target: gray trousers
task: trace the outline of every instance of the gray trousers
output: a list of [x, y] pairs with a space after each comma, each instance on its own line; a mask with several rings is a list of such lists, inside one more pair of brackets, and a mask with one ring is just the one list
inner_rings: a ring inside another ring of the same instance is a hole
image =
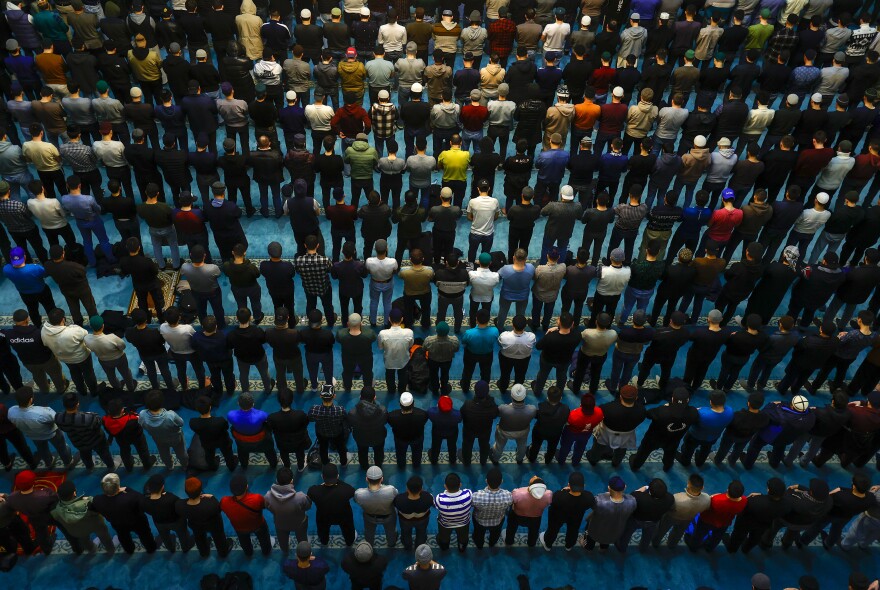
[[493, 459], [498, 460], [501, 456], [508, 440], [513, 440], [516, 444], [516, 462], [522, 462], [526, 454], [527, 448], [528, 429], [520, 431], [509, 432], [497, 427], [495, 433], [495, 440], [491, 455]]
[[114, 389], [123, 389], [122, 381], [124, 381], [126, 387], [131, 391], [136, 390], [136, 383], [132, 376], [127, 357], [124, 353], [119, 359], [105, 361], [99, 359], [99, 363], [105, 372], [108, 380]]
[[379, 525], [383, 526], [385, 531], [387, 546], [390, 548], [394, 547], [397, 541], [397, 531], [396, 527], [397, 519], [396, 514], [393, 512], [387, 516], [378, 518], [364, 513], [364, 536], [368, 543], [375, 547], [375, 538], [376, 530]]
[[874, 542], [880, 540], [880, 519], [872, 517], [862, 513], [854, 519], [844, 536], [841, 542], [841, 547], [846, 550], [857, 548], [866, 549]]
[[100, 540], [103, 547], [106, 551], [111, 553], [115, 551], [112, 538], [106, 524], [103, 519], [99, 526], [95, 527], [95, 529], [81, 535], [72, 535], [67, 537], [75, 551], [77, 547], [82, 551], [88, 553], [93, 553], [97, 550], [91, 538], [93, 534]]
[[50, 377], [58, 394], [64, 389], [64, 378], [60, 363], [53, 355], [48, 361], [38, 364], [33, 364], [23, 363], [29, 372], [30, 372], [37, 387], [40, 392], [48, 392], [50, 387], [46, 376]]
[[185, 441], [181, 432], [176, 439], [157, 439], [150, 433], [157, 447], [158, 453], [167, 469], [173, 469], [174, 465], [171, 451], [173, 450], [181, 465], [185, 470], [188, 466], [188, 454]]

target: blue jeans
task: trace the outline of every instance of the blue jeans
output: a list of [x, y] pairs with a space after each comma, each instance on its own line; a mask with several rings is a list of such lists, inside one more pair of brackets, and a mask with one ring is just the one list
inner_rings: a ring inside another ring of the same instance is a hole
[[462, 149], [466, 151], [470, 150], [470, 144], [473, 143], [473, 150], [475, 154], [480, 152], [479, 144], [484, 134], [482, 129], [475, 131], [471, 131], [464, 129], [461, 131], [462, 143]]
[[69, 464], [72, 459], [70, 448], [61, 430], [56, 430], [55, 434], [50, 439], [42, 440], [32, 440], [36, 448], [34, 455], [37, 461], [42, 460], [50, 469], [49, 461], [52, 455], [49, 449], [50, 444], [55, 448], [64, 464]]
[[616, 347], [613, 353], [611, 375], [606, 381], [606, 386], [609, 391], [618, 391], [620, 384], [625, 384], [629, 383], [633, 375], [634, 369], [640, 358], [640, 354], [620, 352]]
[[624, 292], [624, 303], [620, 318], [620, 323], [625, 323], [634, 306], [637, 306], [637, 309], [646, 310], [649, 302], [655, 291], [654, 288], [646, 290], [638, 289], [628, 286]]
[[691, 203], [695, 191], [696, 181], [692, 183], [683, 181], [679, 178], [677, 178], [673, 186], [672, 190], [676, 192], [676, 194], [680, 194], [683, 188], [685, 196], [682, 207], [687, 208]]
[[28, 199], [34, 196], [28, 189], [27, 186], [33, 180], [33, 176], [27, 171], [21, 172], [23, 173], [12, 175], [4, 175], [3, 179], [9, 183], [10, 187], [10, 197], [14, 200], [20, 200], [20, 191], [24, 190]]
[[181, 264], [180, 260], [177, 233], [173, 225], [166, 228], [149, 228], [149, 232], [154, 256], [158, 264], [160, 269], [164, 270], [165, 266], [165, 258], [163, 254], [163, 241], [166, 241], [171, 251], [172, 266], [177, 269]]
[[115, 262], [116, 258], [113, 256], [108, 237], [101, 218], [99, 217], [86, 221], [77, 219], [76, 224], [81, 234], [87, 259], [90, 266], [95, 266], [96, 262], [92, 237], [93, 232], [98, 239], [99, 244], [105, 255], [110, 262]]
[[586, 447], [592, 435], [592, 432], [575, 432], [566, 426], [562, 432], [559, 450], [556, 455], [556, 459], [558, 463], [563, 464], [567, 458], [568, 454], [573, 451], [572, 458], [572, 465], [575, 466], [579, 465], [583, 456]]
[[476, 255], [478, 247], [482, 247], [482, 252], [490, 254], [494, 239], [494, 234], [484, 235], [469, 233], [468, 239], [469, 245], [468, 260], [473, 263], [476, 259]]
[[542, 248], [540, 260], [540, 264], [545, 264], [547, 260], [547, 253], [555, 246], [560, 254], [558, 264], [565, 264], [569, 247], [569, 242], [570, 238], [566, 239], [552, 238], [545, 236], [542, 242]]
[[381, 283], [371, 280], [370, 283], [370, 321], [371, 325], [376, 325], [377, 321], [377, 315], [380, 296], [383, 304], [384, 321], [387, 326], [391, 309], [394, 282], [390, 281], [386, 283]]
[[821, 260], [826, 253], [836, 253], [846, 234], [836, 234], [830, 233], [824, 229], [820, 234], [812, 249], [809, 259], [809, 264], [814, 265]]

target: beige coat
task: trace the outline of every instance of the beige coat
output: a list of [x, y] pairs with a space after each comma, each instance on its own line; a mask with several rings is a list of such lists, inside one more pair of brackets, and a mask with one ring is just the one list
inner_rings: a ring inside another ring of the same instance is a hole
[[646, 137], [658, 115], [659, 108], [651, 103], [641, 101], [636, 105], [630, 106], [628, 112], [626, 126], [626, 134], [632, 137], [640, 139]]
[[485, 107], [489, 100], [495, 100], [498, 96], [498, 86], [504, 81], [505, 71], [499, 64], [493, 64], [491, 63], [480, 70], [480, 84], [482, 95], [481, 104]]
[[574, 105], [567, 103], [558, 103], [548, 108], [544, 123], [543, 146], [544, 151], [550, 149], [550, 137], [555, 133], [559, 133], [562, 137], [562, 141], [564, 146], [568, 135], [575, 110]]
[[262, 19], [256, 15], [256, 7], [252, 0], [243, 0], [241, 6], [241, 14], [235, 17], [235, 22], [239, 35], [239, 40], [244, 48], [248, 58], [254, 60], [260, 60], [263, 56], [263, 44], [261, 36], [261, 27], [263, 23]]

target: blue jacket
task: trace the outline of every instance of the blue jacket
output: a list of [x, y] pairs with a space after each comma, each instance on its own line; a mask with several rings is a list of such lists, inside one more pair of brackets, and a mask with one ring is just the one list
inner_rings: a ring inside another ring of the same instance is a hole
[[682, 219], [678, 231], [687, 236], [699, 236], [701, 231], [708, 223], [712, 214], [712, 210], [706, 207], [691, 206], [684, 209], [682, 215]]
[[627, 168], [629, 159], [626, 155], [620, 154], [615, 155], [614, 152], [607, 152], [600, 157], [599, 168], [598, 181], [608, 181], [612, 182], [619, 181], [621, 175]]
[[11, 56], [4, 58], [4, 62], [9, 71], [15, 74], [16, 79], [25, 87], [29, 87], [40, 83], [40, 77], [36, 68], [34, 58], [29, 56], [21, 55], [17, 56]]
[[201, 330], [197, 330], [193, 336], [191, 342], [202, 361], [207, 363], [228, 361], [232, 356], [227, 346], [227, 340], [226, 333], [222, 331], [217, 331], [214, 335], [208, 336]]
[[227, 419], [235, 431], [246, 436], [258, 434], [263, 431], [268, 417], [267, 413], [255, 408], [247, 411], [241, 409], [230, 411], [227, 416]]
[[568, 151], [560, 149], [542, 151], [538, 156], [536, 161], [535, 166], [538, 171], [538, 179], [550, 183], [560, 183], [566, 171], [570, 156]]
[[26, 264], [22, 267], [17, 268], [12, 266], [12, 264], [6, 264], [3, 269], [4, 274], [15, 286], [19, 293], [24, 294], [37, 294], [42, 293], [46, 286], [44, 279], [46, 273], [43, 267], [37, 264]]
[[201, 132], [209, 133], [217, 130], [218, 126], [217, 110], [216, 100], [204, 94], [185, 96], [182, 101], [182, 108], [189, 122], [194, 135], [198, 136]]
[[154, 108], [154, 117], [158, 120], [162, 127], [166, 132], [171, 131], [177, 131], [181, 129], [185, 129], [185, 120], [182, 107], [178, 105], [167, 106], [161, 105]]

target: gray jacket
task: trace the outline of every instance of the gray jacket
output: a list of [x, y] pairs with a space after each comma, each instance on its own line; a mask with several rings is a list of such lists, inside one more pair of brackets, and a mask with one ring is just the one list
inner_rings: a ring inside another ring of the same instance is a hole
[[155, 439], [157, 443], [176, 443], [182, 436], [182, 428], [184, 423], [181, 417], [173, 411], [169, 410], [163, 409], [157, 414], [153, 414], [148, 410], [144, 409], [139, 412], [139, 424]]
[[311, 508], [312, 501], [306, 494], [295, 490], [293, 484], [281, 485], [276, 483], [272, 485], [270, 489], [264, 496], [266, 507], [273, 515], [276, 529], [281, 530], [294, 531], [308, 521], [307, 511]]
[[499, 411], [500, 419], [498, 424], [498, 428], [507, 432], [515, 432], [528, 431], [531, 423], [537, 416], [537, 406], [520, 402], [513, 402], [499, 406]]
[[726, 183], [731, 175], [738, 159], [734, 150], [729, 148], [724, 148], [711, 153], [710, 158], [710, 164], [707, 170], [707, 176], [705, 182], [716, 183]]
[[4, 176], [12, 176], [24, 173], [28, 170], [27, 163], [23, 158], [21, 148], [7, 140], [0, 141], [0, 175]]

